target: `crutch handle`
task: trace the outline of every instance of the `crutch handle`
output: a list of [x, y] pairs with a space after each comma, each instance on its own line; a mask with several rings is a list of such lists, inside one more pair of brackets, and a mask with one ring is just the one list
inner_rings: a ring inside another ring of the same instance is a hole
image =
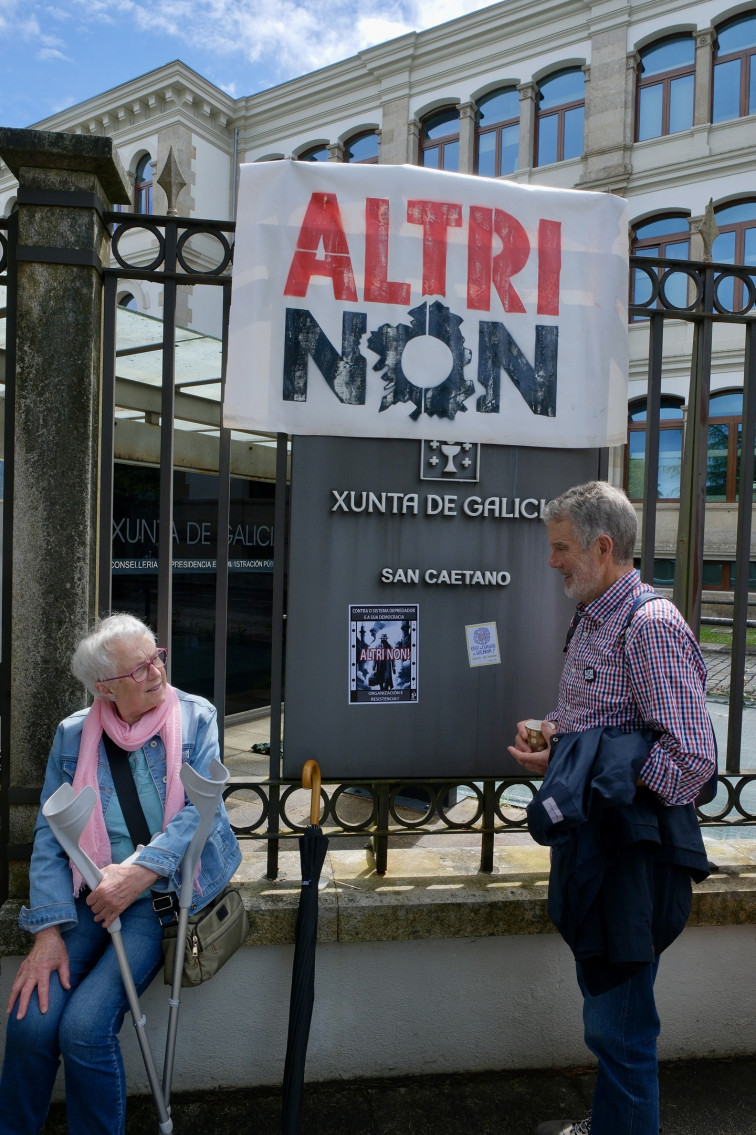
[[302, 774], [302, 784], [303, 788], [312, 790], [310, 808], [310, 825], [317, 825], [319, 820], [320, 813], [321, 772], [318, 763], [312, 759], [307, 761], [303, 767]]

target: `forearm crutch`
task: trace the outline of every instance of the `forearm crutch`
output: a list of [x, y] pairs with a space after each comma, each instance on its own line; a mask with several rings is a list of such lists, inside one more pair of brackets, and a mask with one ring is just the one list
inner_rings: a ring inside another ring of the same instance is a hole
[[[79, 845], [80, 838], [96, 802], [96, 791], [88, 784], [77, 795], [70, 784], [64, 783], [48, 799], [43, 806], [42, 811], [54, 835], [91, 890], [95, 890], [104, 876], [101, 871]], [[113, 944], [153, 1098], [158, 1113], [160, 1133], [167, 1135], [173, 1131], [173, 1125], [158, 1077], [145, 1029], [146, 1019], [140, 1008], [136, 989], [122, 939], [120, 918], [116, 917], [108, 929]]]
[[162, 1094], [167, 1107], [170, 1101], [184, 960], [184, 943], [186, 939], [195, 872], [224, 789], [231, 775], [220, 761], [213, 757], [209, 768], [210, 778], [203, 777], [187, 764], [182, 765], [180, 776], [187, 797], [199, 813], [199, 821], [182, 861], [179, 900], [179, 912], [171, 991], [169, 1002], [170, 1007], [163, 1069]]

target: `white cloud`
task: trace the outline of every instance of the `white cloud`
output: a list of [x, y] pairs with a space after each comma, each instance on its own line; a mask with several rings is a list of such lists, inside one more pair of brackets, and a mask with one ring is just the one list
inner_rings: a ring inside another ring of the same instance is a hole
[[39, 35], [39, 42], [46, 48], [61, 48], [65, 46], [65, 41], [57, 36], [47, 34], [47, 35]]
[[[55, 10], [48, 8], [34, 0], [0, 0], [0, 27], [6, 39], [11, 38], [24, 44], [39, 44], [43, 48], [61, 48], [66, 46], [65, 42], [56, 35], [49, 34], [51, 18], [56, 16]], [[40, 54], [40, 58], [47, 58], [45, 54]]]
[[66, 62], [72, 62], [72, 60], [62, 52], [56, 48], [50, 47], [45, 47], [36, 53], [36, 57], [39, 61], [46, 62], [54, 60], [60, 60]]
[[327, 6], [320, 0], [178, 0], [155, 4], [153, 0], [70, 0], [70, 5], [89, 20], [116, 25], [131, 23], [143, 33], [175, 38], [179, 55], [182, 43], [195, 49], [201, 46], [210, 56], [243, 58], [250, 63], [265, 61], [270, 71], [282, 80], [348, 57], [365, 48], [412, 31], [429, 27], [485, 6], [485, 0], [331, 0]]
[[47, 4], [44, 9], [45, 14], [57, 20], [66, 21], [73, 18], [71, 11], [52, 5]]

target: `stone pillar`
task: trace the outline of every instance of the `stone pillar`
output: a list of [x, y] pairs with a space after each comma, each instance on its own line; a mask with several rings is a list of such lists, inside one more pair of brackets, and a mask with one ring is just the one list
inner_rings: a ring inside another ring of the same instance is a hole
[[460, 105], [459, 110], [459, 140], [460, 146], [459, 169], [460, 173], [472, 174], [475, 169], [475, 136], [477, 109], [473, 102], [468, 102]]
[[640, 56], [639, 51], [631, 51], [626, 55], [625, 74], [626, 78], [625, 87], [625, 125], [624, 138], [626, 147], [630, 148], [634, 144], [636, 129], [637, 88], [639, 76]]
[[537, 86], [533, 81], [519, 85], [520, 99], [520, 119], [518, 169], [529, 169], [533, 167], [535, 160], [534, 147], [536, 112]]
[[421, 125], [418, 119], [413, 117], [407, 122], [407, 164], [418, 165], [420, 160], [420, 137]]
[[329, 155], [329, 161], [340, 163], [345, 163], [345, 148], [342, 142], [338, 142], [328, 145]]
[[407, 96], [403, 96], [382, 101], [382, 121], [380, 133], [379, 164], [399, 164], [412, 163], [413, 159], [408, 155], [407, 126], [409, 115], [409, 100]]
[[626, 24], [622, 23], [615, 27], [596, 33], [592, 38], [590, 68], [585, 67], [585, 123], [584, 168], [580, 183], [581, 187], [624, 193], [631, 171], [630, 158], [631, 136], [628, 132], [633, 124], [634, 72], [628, 69], [626, 47]]
[[711, 122], [711, 104], [713, 84], [713, 46], [716, 32], [713, 28], [699, 30], [696, 34], [695, 73], [695, 85], [693, 125], [703, 125]]
[[9, 307], [15, 308], [15, 390], [13, 499], [12, 552], [10, 679], [7, 742], [2, 761], [9, 761], [9, 896], [16, 899], [28, 894], [27, 864], [22, 853], [30, 845], [47, 755], [59, 720], [84, 704], [84, 692], [69, 670], [75, 644], [87, 632], [97, 611], [96, 572], [98, 545], [98, 515], [102, 289], [101, 268], [108, 255], [109, 234], [101, 215], [113, 203], [129, 203], [128, 180], [108, 138], [0, 128], [0, 155], [19, 182], [14, 297], [9, 294]]

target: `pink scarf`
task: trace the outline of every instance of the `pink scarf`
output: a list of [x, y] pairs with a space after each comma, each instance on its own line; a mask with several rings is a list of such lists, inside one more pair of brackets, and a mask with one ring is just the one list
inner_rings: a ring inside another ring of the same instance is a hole
[[[73, 782], [74, 791], [78, 793], [87, 783], [96, 790], [97, 802], [82, 834], [80, 846], [100, 868], [111, 862], [111, 849], [104, 818], [97, 777], [100, 741], [103, 730], [120, 747], [128, 752], [135, 752], [156, 735], [160, 736], [164, 744], [166, 757], [166, 790], [163, 821], [163, 831], [175, 814], [185, 806], [184, 790], [179, 776], [182, 760], [182, 732], [179, 700], [174, 687], [167, 685], [165, 701], [161, 705], [147, 712], [134, 725], [129, 725], [121, 719], [110, 701], [96, 699], [86, 716], [81, 737], [78, 760]], [[84, 880], [73, 865], [74, 896], [79, 894]]]

